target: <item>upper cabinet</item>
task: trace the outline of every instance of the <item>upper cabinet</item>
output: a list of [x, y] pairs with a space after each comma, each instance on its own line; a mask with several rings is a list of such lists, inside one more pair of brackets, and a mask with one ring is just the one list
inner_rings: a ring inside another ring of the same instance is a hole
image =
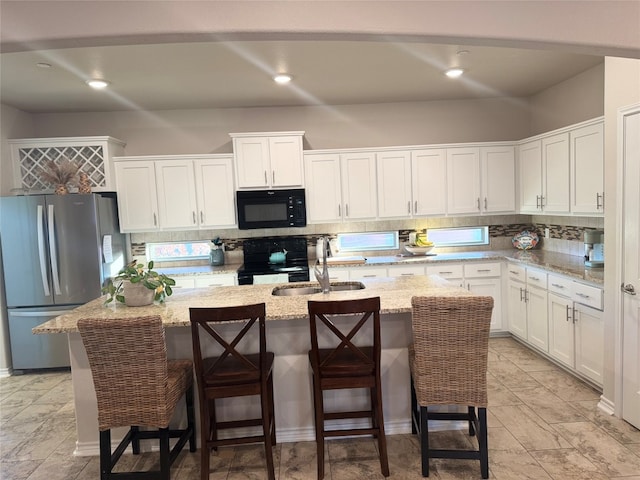
[[120, 222], [121, 232], [137, 232], [171, 230], [182, 230], [232, 226], [236, 224], [235, 218], [232, 155], [187, 155], [183, 156], [117, 157], [115, 163], [116, 184]]
[[28, 192], [41, 191], [45, 192], [52, 191], [54, 187], [50, 185], [42, 179], [40, 173], [46, 166], [48, 161], [58, 162], [65, 158], [73, 162], [79, 167], [79, 171], [86, 174], [93, 191], [98, 192], [115, 190], [113, 164], [112, 160], [114, 156], [123, 155], [125, 143], [112, 137], [102, 136], [96, 137], [31, 138], [25, 139], [14, 139], [7, 141], [11, 147], [14, 176], [14, 187]]
[[361, 153], [315, 153], [305, 154], [306, 188], [306, 198], [308, 223], [321, 223], [369, 219], [376, 218], [376, 199], [377, 195], [376, 184], [376, 171], [375, 154], [365, 152]]
[[378, 213], [381, 218], [402, 218], [411, 217], [413, 212], [411, 169], [411, 153], [406, 150], [400, 150], [398, 151], [387, 151], [376, 154], [377, 172], [377, 187]]
[[412, 199], [413, 203], [413, 215], [417, 217], [433, 215], [443, 215], [446, 213], [447, 191], [447, 173], [446, 150], [441, 148], [436, 148], [432, 149], [411, 150]]
[[450, 148], [446, 149], [447, 159], [447, 214], [507, 213], [514, 212], [516, 208], [515, 195], [515, 154], [513, 146], [507, 145], [490, 145], [490, 146], [463, 148]]
[[288, 188], [304, 186], [304, 178], [302, 140], [304, 132], [293, 132], [241, 133], [231, 133], [235, 160], [237, 189]]
[[604, 148], [603, 144], [604, 132], [604, 126], [602, 122], [580, 128], [570, 132], [570, 150], [571, 186], [571, 212], [582, 214], [603, 213], [604, 209]]
[[596, 120], [546, 134], [520, 144], [518, 148], [518, 155], [520, 171], [520, 209], [521, 213], [582, 214], [602, 214], [604, 207], [604, 191], [603, 182], [604, 164], [603, 141], [603, 124], [601, 120]]

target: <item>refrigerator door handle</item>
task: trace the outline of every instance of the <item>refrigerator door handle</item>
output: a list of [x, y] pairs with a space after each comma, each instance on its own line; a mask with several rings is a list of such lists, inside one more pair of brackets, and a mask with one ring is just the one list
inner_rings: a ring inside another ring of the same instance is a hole
[[54, 291], [56, 295], [61, 295], [60, 283], [59, 280], [58, 265], [56, 251], [56, 246], [54, 213], [54, 204], [48, 204], [48, 228], [49, 240], [50, 258], [52, 270], [52, 274], [54, 287]]
[[44, 210], [42, 205], [37, 205], [37, 224], [38, 246], [38, 251], [41, 277], [45, 296], [49, 296], [51, 295], [47, 278], [46, 260], [44, 230]]

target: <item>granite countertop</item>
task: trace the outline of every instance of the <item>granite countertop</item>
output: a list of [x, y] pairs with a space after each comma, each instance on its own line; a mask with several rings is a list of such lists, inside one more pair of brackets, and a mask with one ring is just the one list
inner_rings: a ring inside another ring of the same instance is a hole
[[[160, 314], [166, 327], [181, 327], [189, 325], [189, 307], [221, 307], [265, 302], [266, 306], [266, 317], [268, 321], [301, 319], [308, 315], [307, 300], [331, 300], [354, 299], [379, 296], [381, 300], [381, 314], [406, 313], [411, 312], [411, 296], [471, 296], [470, 292], [452, 284], [438, 276], [417, 276], [412, 277], [362, 279], [365, 289], [294, 296], [274, 296], [270, 293], [278, 285], [250, 285], [202, 288], [195, 289], [187, 288], [176, 291], [162, 304], [155, 304], [143, 307], [128, 307], [121, 304], [104, 306], [105, 297], [101, 297], [75, 309], [71, 312], [57, 317], [33, 329], [33, 333], [40, 334], [77, 332], [77, 321], [81, 318], [101, 318], [134, 317]], [[300, 287], [311, 283], [286, 284], [287, 286]]]

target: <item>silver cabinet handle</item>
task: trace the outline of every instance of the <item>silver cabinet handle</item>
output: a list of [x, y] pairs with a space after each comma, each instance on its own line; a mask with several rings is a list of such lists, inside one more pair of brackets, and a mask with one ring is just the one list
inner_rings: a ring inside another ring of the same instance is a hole
[[566, 305], [566, 321], [569, 322], [567, 321], [571, 320], [571, 316], [569, 312], [570, 312], [571, 308], [569, 305]]
[[408, 201], [408, 213], [411, 214], [411, 203], [412, 202]]
[[527, 289], [524, 289], [524, 299], [525, 303], [528, 303], [529, 301], [529, 293]]
[[363, 278], [374, 278], [378, 275], [373, 274], [369, 274], [367, 275], [363, 275]]
[[484, 209], [487, 210], [487, 204], [488, 206], [487, 198], [486, 196], [484, 199]]
[[338, 216], [340, 217], [342, 216], [341, 209], [341, 204], [338, 204]]
[[522, 303], [523, 299], [523, 290], [520, 286], [520, 300]]
[[578, 320], [578, 316], [577, 314], [578, 312], [574, 306], [572, 309], [573, 317], [572, 322], [575, 324]]
[[482, 272], [489, 272], [492, 270], [488, 269], [479, 269], [475, 271], [479, 273]]
[[204, 223], [204, 218], [203, 211], [200, 211], [200, 217], [201, 223]]
[[275, 184], [275, 170], [272, 170], [272, 185]]
[[541, 195], [540, 198], [540, 208], [543, 209], [544, 207], [544, 199], [545, 197]]
[[529, 279], [531, 280], [538, 281], [541, 279], [537, 277], [530, 276]]
[[536, 208], [540, 208], [540, 196], [538, 195], [536, 195]]
[[264, 184], [267, 185], [268, 183], [267, 175], [267, 171], [265, 169], [264, 174]]
[[192, 211], [193, 224], [195, 225], [197, 223], [196, 212], [194, 211]]
[[418, 202], [417, 199], [414, 203], [414, 213], [418, 214]]
[[154, 226], [157, 226], [157, 217], [155, 212], [153, 215], [154, 222]]
[[555, 283], [550, 284], [554, 287], [561, 289], [567, 288], [565, 286]]
[[604, 193], [603, 191], [601, 195], [599, 192], [596, 192], [596, 209], [604, 209]]
[[439, 275], [444, 274], [451, 274], [454, 272], [448, 271], [439, 271], [438, 273]]
[[511, 274], [519, 276], [520, 274], [521, 273], [517, 271], [513, 271], [509, 270], [509, 274], [510, 272]]
[[401, 276], [413, 276], [416, 274], [412, 273], [401, 273]]
[[348, 217], [349, 217], [349, 207], [347, 203], [345, 206], [345, 216]]
[[480, 199], [478, 196], [477, 201], [477, 208], [480, 212], [481, 207], [480, 206]]
[[582, 293], [577, 292], [579, 293], [576, 293], [577, 296], [583, 298], [588, 299], [586, 298], [591, 298], [590, 296]]
[[625, 293], [631, 295], [636, 295], [636, 291], [635, 290], [634, 285], [630, 284], [625, 284], [627, 285], [622, 284], [621, 288], [624, 294]]

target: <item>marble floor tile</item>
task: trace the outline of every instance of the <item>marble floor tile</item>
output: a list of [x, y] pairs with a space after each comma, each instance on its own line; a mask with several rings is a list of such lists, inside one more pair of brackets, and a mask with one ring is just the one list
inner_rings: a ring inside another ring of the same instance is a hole
[[[640, 440], [640, 431], [622, 420], [605, 414], [597, 408], [599, 393], [510, 338], [490, 339], [488, 384], [489, 402], [488, 410], [490, 478], [500, 480], [535, 479], [569, 480], [580, 479], [640, 480]], [[0, 379], [0, 480], [93, 480], [99, 478], [99, 457], [74, 457], [72, 453], [75, 446], [75, 423], [69, 371], [22, 375]], [[377, 444], [371, 437], [327, 440], [325, 451], [325, 480], [382, 479]], [[211, 454], [209, 480], [266, 479], [266, 463], [262, 444], [220, 448]], [[278, 443], [274, 459], [276, 480], [316, 480], [316, 442]], [[415, 434], [387, 435], [387, 443], [391, 480], [418, 480], [422, 478], [419, 439]], [[429, 478], [439, 480], [480, 479], [479, 462], [471, 460], [431, 459]], [[441, 448], [475, 448], [476, 440], [468, 436], [467, 428], [449, 429], [443, 428], [429, 433], [433, 444]], [[171, 478], [175, 480], [200, 480], [200, 451], [193, 453], [184, 450], [173, 465]], [[158, 452], [146, 452], [138, 456], [124, 454], [115, 471], [157, 468]]]
[[509, 432], [528, 450], [535, 450], [565, 448], [571, 447], [571, 444], [556, 430], [552, 426], [548, 424], [530, 408], [524, 405], [519, 406], [506, 406], [493, 408], [492, 411]]
[[546, 422], [551, 424], [556, 423], [566, 423], [571, 422], [584, 421], [585, 419], [574, 406], [563, 400], [546, 388], [527, 388], [525, 389], [512, 389], [512, 391], [521, 401], [527, 405]]
[[608, 480], [608, 476], [604, 474], [594, 465], [588, 460], [574, 449], [559, 449], [555, 450], [548, 450], [532, 451], [531, 455], [545, 470], [555, 480]]
[[553, 427], [568, 439], [573, 447], [605, 474], [609, 476], [628, 476], [640, 473], [640, 458], [593, 423], [586, 422], [557, 424]]

